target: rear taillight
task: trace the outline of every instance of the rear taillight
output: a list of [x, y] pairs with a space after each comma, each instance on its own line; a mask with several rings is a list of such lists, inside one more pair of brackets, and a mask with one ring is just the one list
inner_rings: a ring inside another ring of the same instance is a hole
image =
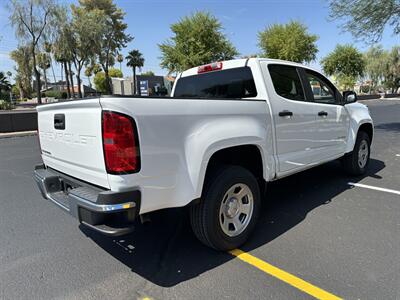
[[109, 174], [125, 174], [138, 172], [140, 168], [140, 160], [138, 140], [137, 132], [135, 123], [133, 119], [126, 115], [109, 111], [103, 111], [102, 120], [103, 145], [106, 169]]
[[201, 66], [198, 67], [198, 73], [202, 73], [214, 71], [221, 70], [223, 66], [223, 63], [221, 62], [216, 62], [214, 63], [213, 63]]

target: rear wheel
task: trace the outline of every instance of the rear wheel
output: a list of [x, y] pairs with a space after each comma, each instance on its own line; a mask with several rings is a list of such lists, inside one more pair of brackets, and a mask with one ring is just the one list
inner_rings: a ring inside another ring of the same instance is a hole
[[345, 156], [342, 161], [344, 167], [347, 172], [352, 175], [361, 175], [365, 173], [367, 169], [369, 163], [370, 155], [370, 139], [367, 133], [363, 131], [360, 131], [357, 136], [356, 142], [353, 151]]
[[200, 203], [192, 206], [190, 211], [191, 223], [194, 232], [198, 239], [206, 245], [215, 249], [224, 251], [233, 249], [241, 245], [247, 240], [253, 229], [256, 223], [258, 216], [260, 204], [260, 196], [259, 187], [256, 179], [251, 172], [242, 167], [236, 166], [227, 166], [222, 167], [212, 174], [204, 188], [204, 192]]

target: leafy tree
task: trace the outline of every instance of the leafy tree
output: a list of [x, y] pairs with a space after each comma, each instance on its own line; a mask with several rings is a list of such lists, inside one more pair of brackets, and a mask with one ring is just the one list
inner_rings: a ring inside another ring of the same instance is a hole
[[195, 14], [182, 18], [179, 22], [172, 24], [170, 28], [173, 33], [173, 37], [159, 45], [162, 54], [161, 61], [161, 66], [169, 70], [170, 73], [183, 71], [189, 68], [221, 60], [228, 60], [233, 58], [239, 54], [236, 49], [230, 42], [222, 31], [222, 26], [218, 19], [209, 13], [201, 12], [196, 12]]
[[386, 25], [393, 27], [393, 33], [397, 35], [400, 33], [400, 2], [397, 0], [331, 0], [330, 2], [331, 18], [344, 20], [341, 26], [355, 37], [361, 39], [374, 43], [380, 41]]
[[11, 89], [13, 95], [20, 96], [20, 91], [17, 85], [15, 84], [14, 84]]
[[133, 72], [133, 90], [135, 96], [137, 92], [136, 87], [136, 68], [140, 68], [143, 67], [144, 63], [144, 59], [141, 52], [138, 50], [133, 50], [129, 52], [127, 57], [126, 58], [127, 62], [127, 66], [132, 68]]
[[56, 61], [61, 64], [64, 71], [65, 78], [67, 89], [67, 98], [71, 98], [73, 93], [71, 91], [69, 63], [71, 62], [73, 58], [71, 49], [70, 45], [72, 44], [72, 34], [70, 30], [71, 26], [70, 25], [71, 22], [68, 17], [68, 13], [66, 7], [60, 9], [58, 21], [57, 28], [55, 36], [55, 41], [52, 46], [52, 52]]
[[388, 53], [388, 57], [386, 65], [385, 77], [384, 84], [387, 88], [391, 89], [391, 92], [394, 93], [400, 88], [400, 46], [396, 46], [392, 48], [392, 50]]
[[122, 48], [126, 47], [128, 42], [132, 41], [133, 37], [126, 33], [127, 24], [123, 22], [125, 13], [114, 4], [112, 0], [79, 0], [79, 5], [84, 9], [88, 11], [99, 10], [105, 15], [105, 21], [102, 28], [102, 32], [100, 41], [100, 45], [96, 50], [98, 61], [104, 71], [106, 80], [106, 87], [107, 93], [112, 93], [112, 86], [109, 71], [110, 67], [114, 65], [115, 61], [115, 58]]
[[365, 65], [365, 74], [367, 78], [371, 81], [370, 92], [378, 87], [384, 80], [387, 69], [388, 53], [380, 46], [371, 46], [368, 50], [364, 55]]
[[0, 72], [0, 99], [6, 100], [10, 100], [9, 93], [7, 92], [11, 91], [12, 86], [9, 81], [5, 73], [4, 72]]
[[120, 66], [120, 70], [122, 71], [122, 63], [124, 59], [123, 55], [119, 53], [118, 54], [116, 59]]
[[43, 47], [44, 50], [47, 55], [48, 53], [48, 55], [50, 59], [50, 66], [52, 71], [54, 83], [55, 82], [57, 81], [56, 78], [53, 66], [52, 51], [53, 46], [52, 45], [50, 42], [45, 41]]
[[89, 83], [90, 87], [92, 87], [91, 78], [91, 76], [95, 75], [100, 72], [101, 72], [101, 66], [94, 61], [92, 60], [90, 64], [86, 65], [85, 74], [88, 78]]
[[105, 73], [103, 72], [97, 72], [99, 73], [95, 74], [93, 81], [94, 81], [95, 89], [100, 93], [107, 93], [107, 89], [106, 82]]
[[50, 68], [51, 60], [50, 56], [46, 53], [44, 52], [40, 52], [42, 53], [38, 53], [37, 59], [38, 63], [38, 67], [43, 70], [43, 75], [45, 84], [45, 88], [46, 90], [48, 85], [47, 76], [47, 69], [49, 69]]
[[[95, 74], [94, 78], [94, 82], [96, 90], [101, 93], [104, 93], [109, 94], [107, 80], [105, 73], [106, 72], [99, 72]], [[109, 70], [109, 75], [110, 77], [121, 78], [123, 77], [123, 74], [119, 69], [111, 68]]]
[[11, 85], [7, 77], [4, 72], [0, 72], [0, 94], [3, 91], [10, 91], [11, 87]]
[[19, 90], [19, 94], [21, 99], [31, 96], [32, 90], [32, 81], [31, 83], [33, 65], [31, 55], [31, 51], [30, 47], [26, 46], [20, 46], [15, 50], [10, 53], [10, 57], [16, 62], [16, 68], [15, 66], [16, 74], [15, 80]]
[[265, 30], [258, 33], [258, 44], [264, 53], [262, 54], [269, 58], [288, 60], [301, 63], [306, 62], [310, 62], [316, 59], [316, 54], [318, 51], [316, 44], [318, 38], [317, 35], [309, 34], [307, 31], [307, 27], [301, 23], [296, 21], [292, 21], [287, 24], [274, 24], [266, 28]]
[[93, 76], [93, 66], [89, 66], [91, 65], [87, 66], [86, 65], [85, 71], [84, 73], [86, 77], [87, 77], [89, 82], [89, 86], [92, 87], [91, 80], [91, 76]]
[[155, 73], [152, 71], [146, 71], [148, 72], [144, 72], [139, 75], [146, 76], [155, 76]]
[[81, 81], [81, 74], [83, 66], [88, 63], [90, 59], [93, 59], [98, 48], [101, 47], [102, 32], [105, 25], [105, 16], [103, 11], [97, 9], [89, 10], [72, 5], [71, 40], [70, 48], [71, 50], [73, 61], [76, 71], [76, 75], [79, 97], [82, 98]]
[[114, 68], [110, 68], [109, 72], [109, 76], [113, 78], [123, 78], [123, 74], [121, 70]]
[[92, 66], [93, 70], [93, 74], [98, 74], [96, 73], [101, 72], [101, 66], [99, 64], [95, 64]]
[[10, 8], [11, 12], [10, 21], [16, 31], [16, 36], [23, 42], [30, 45], [33, 64], [33, 68], [36, 79], [36, 90], [38, 103], [41, 103], [41, 97], [40, 93], [41, 87], [40, 73], [37, 66], [38, 66], [37, 55], [38, 49], [45, 36], [51, 36], [57, 17], [57, 7], [52, 0], [10, 0], [11, 6]]
[[332, 52], [322, 59], [321, 64], [325, 73], [328, 75], [336, 77], [338, 81], [340, 86], [345, 89], [353, 89], [355, 83], [358, 77], [362, 76], [364, 72], [365, 68], [365, 63], [364, 59], [363, 54], [359, 52], [356, 48], [351, 45], [337, 45], [333, 52]]

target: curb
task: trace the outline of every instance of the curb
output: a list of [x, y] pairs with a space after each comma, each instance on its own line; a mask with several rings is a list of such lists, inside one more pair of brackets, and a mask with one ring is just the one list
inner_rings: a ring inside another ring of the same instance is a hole
[[37, 134], [37, 133], [36, 129], [35, 131], [28, 131], [14, 132], [4, 133], [0, 133], [0, 139], [4, 138], [21, 137], [28, 136], [32, 136]]

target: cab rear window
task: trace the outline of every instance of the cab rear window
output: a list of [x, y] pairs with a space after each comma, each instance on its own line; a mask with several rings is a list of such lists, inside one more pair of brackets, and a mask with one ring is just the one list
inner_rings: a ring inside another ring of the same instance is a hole
[[233, 99], [248, 98], [257, 96], [257, 92], [253, 76], [250, 67], [239, 67], [241, 68], [236, 68], [199, 74], [180, 78], [177, 82], [175, 89], [174, 97], [193, 98], [224, 98]]

